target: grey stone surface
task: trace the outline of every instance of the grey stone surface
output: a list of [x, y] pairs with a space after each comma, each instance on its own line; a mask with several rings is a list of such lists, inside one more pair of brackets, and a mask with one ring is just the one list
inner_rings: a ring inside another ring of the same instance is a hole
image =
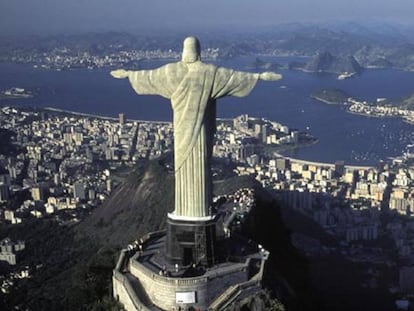
[[[216, 299], [226, 288], [248, 281], [248, 262], [228, 265], [224, 267], [217, 267], [198, 277], [179, 278], [162, 276], [150, 270], [137, 260], [137, 258], [131, 258], [128, 269], [133, 276], [138, 279], [153, 304], [165, 310], [171, 310], [180, 306], [176, 301], [176, 292], [196, 292], [197, 302], [193, 305], [205, 311], [212, 300]], [[185, 304], [180, 307], [185, 307]]]
[[[263, 252], [258, 250], [249, 253], [235, 261], [226, 261], [209, 268], [203, 267], [194, 268], [181, 266], [169, 265], [162, 258], [162, 252], [164, 247], [165, 233], [161, 232], [156, 232], [139, 239], [139, 244], [122, 250], [116, 266], [113, 272], [113, 287], [114, 297], [120, 301], [128, 311], [145, 310], [157, 311], [162, 310], [175, 310], [193, 307], [202, 310], [220, 311], [225, 310], [232, 303], [258, 294], [261, 290], [261, 282], [263, 275], [264, 265], [267, 259]], [[195, 302], [183, 302], [177, 301], [176, 293], [194, 293]]]
[[226, 96], [233, 96], [242, 97], [247, 96], [259, 80], [273, 81], [281, 79], [281, 75], [272, 72], [254, 73], [236, 71], [204, 63], [200, 59], [200, 43], [194, 36], [184, 39], [182, 61], [168, 64], [153, 70], [127, 71], [122, 69], [111, 71], [111, 75], [116, 78], [128, 78], [134, 90], [139, 94], [159, 95], [171, 100], [173, 110], [175, 173], [175, 208], [173, 216], [194, 220], [210, 216], [209, 208], [212, 200], [212, 186], [210, 169], [216, 116], [216, 99]]

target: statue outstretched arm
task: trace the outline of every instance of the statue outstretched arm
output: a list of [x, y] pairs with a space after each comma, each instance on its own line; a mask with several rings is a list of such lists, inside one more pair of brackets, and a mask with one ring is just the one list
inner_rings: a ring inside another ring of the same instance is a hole
[[276, 81], [282, 79], [282, 76], [283, 75], [272, 72], [264, 72], [259, 74], [259, 80], [268, 81]]
[[138, 94], [145, 95], [159, 95], [169, 99], [174, 91], [175, 89], [168, 78], [168, 70], [171, 66], [166, 65], [156, 69], [148, 70], [139, 70], [135, 71], [120, 69], [114, 70], [110, 72], [111, 76], [115, 78], [120, 79], [128, 78], [129, 81], [132, 87]]
[[269, 81], [276, 81], [281, 79], [282, 75], [271, 72], [258, 73], [254, 73], [238, 71], [221, 67], [216, 70], [214, 86], [212, 94], [213, 98], [219, 98], [225, 96], [231, 96], [242, 97], [248, 95], [255, 85], [258, 80]]
[[128, 78], [129, 76], [130, 71], [129, 71], [122, 69], [117, 69], [119, 70], [114, 70], [109, 73], [113, 76], [112, 77], [119, 79]]

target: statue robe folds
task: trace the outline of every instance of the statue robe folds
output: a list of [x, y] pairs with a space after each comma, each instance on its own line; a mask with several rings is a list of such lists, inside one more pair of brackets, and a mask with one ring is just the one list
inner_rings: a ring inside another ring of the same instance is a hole
[[173, 111], [174, 141], [175, 187], [175, 209], [173, 215], [180, 218], [196, 219], [211, 216], [210, 208], [212, 197], [212, 185], [210, 168], [216, 117], [215, 99], [228, 95], [240, 97], [248, 95], [255, 85], [259, 77], [259, 74], [235, 71], [196, 61], [192, 63], [180, 62], [168, 64], [157, 69], [130, 72], [129, 80], [133, 88], [138, 94], [159, 95], [171, 100]]

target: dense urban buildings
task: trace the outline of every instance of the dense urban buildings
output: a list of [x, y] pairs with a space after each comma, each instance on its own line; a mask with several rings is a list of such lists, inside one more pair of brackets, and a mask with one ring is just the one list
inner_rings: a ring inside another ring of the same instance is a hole
[[[276, 153], [280, 148], [293, 146], [303, 138], [303, 133], [273, 121], [251, 118], [243, 115], [231, 120], [218, 120], [214, 156], [237, 163], [234, 172], [239, 175], [251, 175], [266, 188], [274, 190], [281, 201], [318, 223], [326, 232], [339, 238], [344, 244], [330, 249], [322, 248], [310, 242], [294, 236], [294, 243], [309, 255], [339, 251], [352, 261], [383, 263], [390, 265], [400, 265], [406, 272], [413, 259], [414, 251], [411, 241], [414, 235], [414, 227], [411, 217], [414, 213], [414, 195], [413, 188], [414, 170], [412, 165], [413, 154], [407, 153], [400, 157], [374, 167], [355, 167], [339, 162], [335, 164], [315, 163], [286, 158]], [[10, 141], [11, 155], [2, 155], [0, 159], [2, 170], [0, 177], [1, 221], [13, 224], [23, 223], [30, 218], [52, 218], [61, 224], [77, 223], [103, 202], [117, 185], [118, 181], [113, 172], [122, 167], [132, 167], [141, 159], [153, 159], [173, 149], [172, 127], [171, 123], [148, 122], [90, 117], [62, 113], [3, 107], [0, 116], [1, 128], [10, 131]], [[379, 241], [389, 238], [393, 241], [398, 262], [389, 254], [390, 250], [379, 246], [349, 247], [352, 243], [366, 241]], [[381, 210], [387, 210], [402, 217], [391, 217], [384, 223], [380, 218]], [[7, 251], [2, 258], [12, 263], [11, 252]], [[402, 288], [407, 288], [407, 272], [401, 280]], [[29, 267], [23, 267], [19, 275], [28, 276]], [[10, 274], [3, 283], [5, 290], [9, 286]], [[305, 136], [303, 143], [313, 142], [310, 137]], [[13, 241], [6, 243], [24, 243]], [[18, 256], [15, 261], [18, 266]]]

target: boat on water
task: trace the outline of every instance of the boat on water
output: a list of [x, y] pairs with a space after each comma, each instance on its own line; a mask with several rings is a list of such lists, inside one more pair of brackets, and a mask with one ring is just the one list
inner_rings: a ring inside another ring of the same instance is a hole
[[353, 73], [344, 72], [344, 73], [338, 75], [337, 79], [340, 80], [344, 80], [348, 78], [350, 78], [355, 75], [355, 72]]
[[4, 91], [0, 92], [0, 99], [16, 99], [27, 98], [31, 98], [34, 96], [32, 92], [24, 89], [25, 88], [13, 87]]

